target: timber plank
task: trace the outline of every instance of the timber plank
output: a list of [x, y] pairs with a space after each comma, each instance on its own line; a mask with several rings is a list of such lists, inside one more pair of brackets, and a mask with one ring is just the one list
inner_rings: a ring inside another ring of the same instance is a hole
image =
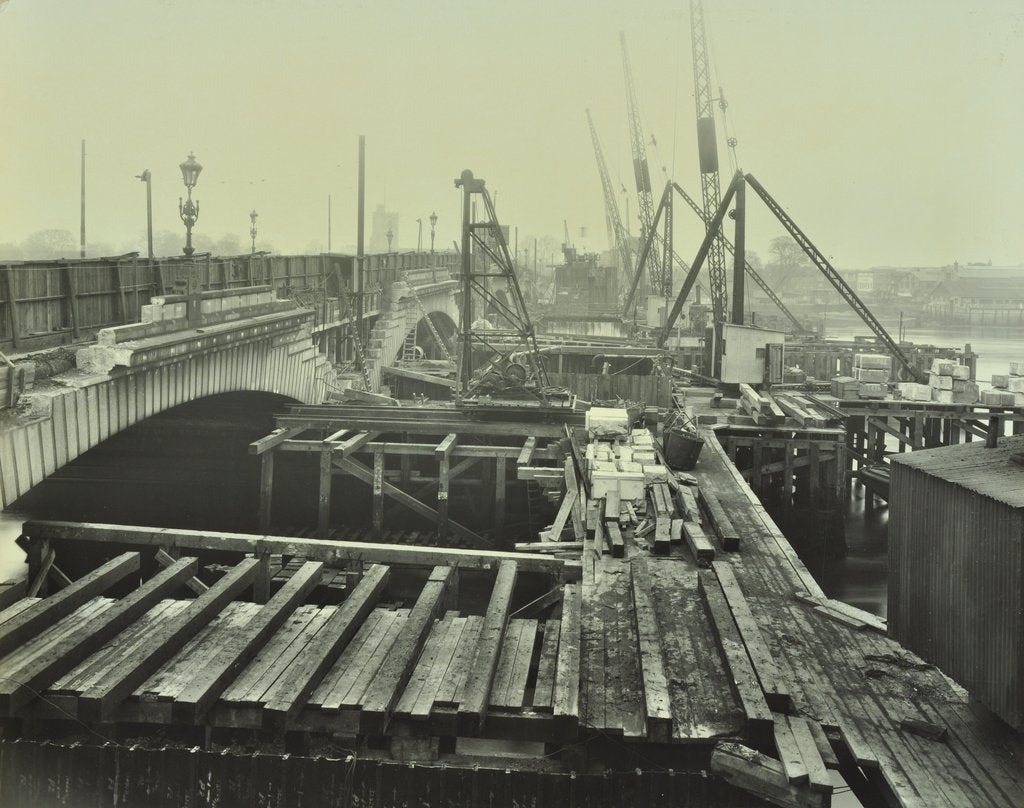
[[631, 593], [633, 605], [633, 616], [638, 641], [646, 720], [647, 739], [659, 743], [669, 743], [673, 733], [672, 705], [668, 682], [665, 672], [660, 638], [661, 634], [651, 598], [651, 582], [646, 560], [639, 556], [631, 562]]
[[710, 566], [716, 556], [714, 548], [698, 522], [682, 521], [682, 531], [688, 546], [698, 566], [705, 567]]
[[324, 709], [358, 709], [365, 694], [373, 679], [377, 674], [392, 646], [396, 641], [409, 614], [409, 609], [396, 610], [395, 617], [380, 634], [377, 642], [366, 646], [360, 658], [354, 661], [358, 670], [347, 693], [340, 697], [340, 702], [336, 701], [337, 695], [324, 704]]
[[53, 595], [32, 604], [27, 608], [0, 623], [0, 656], [4, 655], [43, 629], [50, 626], [74, 611], [91, 598], [105, 591], [112, 585], [140, 568], [140, 554], [136, 552], [126, 552], [107, 562]]
[[783, 715], [774, 715], [774, 737], [776, 749], [788, 781], [793, 784], [800, 784], [805, 783], [809, 780], [808, 770], [803, 758], [802, 749], [798, 745], [787, 717]]
[[250, 693], [250, 701], [262, 704], [274, 699], [277, 693], [285, 683], [284, 678], [288, 669], [304, 656], [310, 642], [329, 620], [337, 610], [337, 606], [325, 606], [316, 609], [312, 617], [299, 632], [282, 655], [278, 657], [257, 681]]
[[182, 613], [158, 628], [148, 639], [146, 645], [135, 654], [129, 663], [83, 692], [79, 698], [79, 710], [95, 720], [108, 718], [116, 706], [168, 659], [173, 656], [188, 639], [227, 604], [254, 582], [260, 561], [253, 559], [245, 559], [239, 563], [204, 594], [197, 597]]
[[309, 705], [320, 708], [336, 691], [342, 696], [347, 693], [359, 670], [353, 663], [370, 641], [378, 643], [381, 634], [396, 616], [396, 611], [378, 607], [369, 614], [352, 639], [344, 648], [333, 665], [309, 697]]
[[730, 565], [716, 560], [712, 565], [762, 689], [771, 706], [780, 711], [788, 711], [791, 705], [791, 699], [774, 659], [761, 633], [756, 620]]
[[372, 565], [363, 575], [356, 587], [311, 641], [301, 659], [287, 671], [272, 697], [266, 700], [263, 707], [266, 719], [276, 726], [287, 725], [297, 714], [320, 680], [327, 673], [373, 609], [389, 578], [389, 568], [382, 565]]
[[483, 616], [472, 615], [466, 617], [466, 623], [451, 662], [443, 678], [435, 700], [435, 705], [456, 706], [461, 702], [469, 672], [476, 650], [476, 646], [483, 624]]
[[464, 694], [458, 709], [458, 725], [460, 734], [478, 734], [483, 726], [500, 649], [509, 618], [511, 601], [518, 571], [515, 561], [502, 561], [499, 567], [477, 644], [476, 654], [471, 665]]
[[[819, 751], [818, 746], [807, 719], [795, 716], [783, 717], [787, 721], [804, 767], [808, 775], [810, 789], [828, 794], [833, 793], [833, 788], [826, 765]], [[780, 723], [779, 717], [776, 718], [776, 726]]]
[[740, 536], [728, 514], [720, 502], [716, 493], [708, 488], [707, 483], [703, 483], [698, 489], [699, 502], [703, 506], [713, 530], [721, 541], [723, 550], [727, 552], [739, 552], [741, 541]]
[[700, 572], [698, 579], [698, 587], [710, 615], [715, 634], [731, 675], [733, 686], [740, 701], [749, 726], [755, 730], [773, 726], [773, 718], [752, 666], [717, 579], [711, 572]]
[[406, 716], [410, 714], [414, 703], [420, 694], [440, 651], [456, 613], [448, 612], [443, 618], [436, 620], [430, 630], [408, 682], [402, 692], [394, 711], [398, 715]]
[[314, 605], [304, 605], [297, 608], [273, 634], [252, 659], [222, 693], [219, 697], [221, 701], [253, 705], [259, 703], [269, 684], [266, 680], [266, 676], [280, 658], [285, 655], [314, 618], [320, 608]]
[[579, 720], [580, 668], [581, 652], [581, 593], [579, 585], [567, 584], [564, 588], [562, 614], [559, 629], [559, 639], [552, 711], [561, 723], [575, 727]]
[[[506, 640], [510, 637], [514, 638], [514, 644], [506, 642], [503, 647], [502, 654], [495, 680], [495, 687], [490, 700], [490, 706], [517, 709], [522, 708], [525, 700], [525, 691], [535, 644], [538, 621], [533, 619], [510, 620]], [[506, 668], [506, 674], [502, 676], [502, 668]]]
[[383, 734], [403, 690], [413, 673], [417, 660], [436, 619], [444, 609], [446, 595], [453, 578], [453, 567], [437, 566], [430, 574], [399, 634], [361, 701], [361, 712], [360, 727], [373, 734]]
[[548, 712], [552, 710], [558, 651], [561, 619], [550, 619], [545, 622], [543, 629], [543, 636], [540, 657], [532, 702], [534, 710]]
[[214, 703], [229, 681], [255, 656], [258, 651], [312, 591], [320, 581], [323, 566], [321, 562], [306, 562], [259, 610], [244, 626], [238, 626], [225, 640], [223, 645], [210, 662], [195, 674], [176, 697], [174, 709], [184, 723], [196, 723]]
[[88, 621], [44, 656], [14, 667], [4, 666], [10, 679], [0, 680], [0, 715], [12, 715], [46, 686], [65, 671], [71, 669], [144, 613], [165, 594], [173, 592], [188, 578], [193, 576], [198, 563], [196, 558], [187, 557], [181, 559], [173, 566], [163, 570], [130, 594]]
[[454, 617], [447, 625], [441, 644], [431, 666], [430, 670], [410, 709], [412, 717], [418, 719], [426, 719], [430, 717], [439, 689], [453, 659], [460, 639], [465, 629], [467, 618], [463, 617]]

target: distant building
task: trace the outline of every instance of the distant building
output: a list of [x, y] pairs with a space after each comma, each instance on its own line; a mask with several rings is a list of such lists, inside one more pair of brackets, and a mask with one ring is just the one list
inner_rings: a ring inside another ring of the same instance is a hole
[[392, 211], [387, 211], [383, 205], [378, 205], [371, 215], [371, 232], [367, 251], [371, 253], [383, 253], [388, 251], [388, 243], [387, 234], [390, 229], [392, 233], [391, 251], [397, 251], [400, 245], [399, 228], [399, 213]]
[[993, 268], [986, 268], [978, 273], [972, 268], [962, 269], [955, 275], [942, 280], [934, 285], [924, 298], [924, 309], [927, 314], [949, 321], [976, 324], [1007, 324], [1024, 323], [1024, 267], [1004, 268], [1002, 272], [993, 272]]

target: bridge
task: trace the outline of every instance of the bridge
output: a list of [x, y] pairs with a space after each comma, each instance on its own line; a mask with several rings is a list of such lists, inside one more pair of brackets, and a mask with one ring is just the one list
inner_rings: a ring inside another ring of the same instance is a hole
[[179, 259], [141, 260], [136, 254], [109, 259], [24, 263], [0, 268], [0, 352], [6, 361], [0, 373], [0, 505], [3, 510], [50, 474], [110, 437], [165, 410], [209, 396], [242, 391], [272, 393], [303, 404], [323, 403], [331, 393], [353, 387], [380, 390], [382, 373], [410, 345], [420, 345], [416, 355], [437, 353], [456, 328], [458, 282], [451, 277], [459, 258], [454, 254], [395, 253], [357, 258], [349, 255], [201, 257], [196, 262]]

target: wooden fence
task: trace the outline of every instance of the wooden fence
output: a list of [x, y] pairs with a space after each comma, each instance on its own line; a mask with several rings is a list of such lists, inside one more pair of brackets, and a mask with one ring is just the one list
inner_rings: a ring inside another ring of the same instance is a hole
[[141, 306], [149, 303], [151, 297], [170, 293], [192, 271], [202, 291], [270, 284], [281, 298], [312, 291], [334, 297], [344, 293], [367, 297], [365, 311], [378, 310], [381, 292], [405, 272], [434, 268], [451, 272], [459, 257], [450, 253], [394, 253], [366, 256], [362, 283], [357, 276], [355, 256], [333, 254], [285, 256], [262, 254], [219, 257], [204, 254], [193, 258], [161, 258], [150, 261], [135, 254], [109, 258], [25, 262], [0, 265], [0, 350], [22, 352], [87, 340], [100, 329], [139, 321]]

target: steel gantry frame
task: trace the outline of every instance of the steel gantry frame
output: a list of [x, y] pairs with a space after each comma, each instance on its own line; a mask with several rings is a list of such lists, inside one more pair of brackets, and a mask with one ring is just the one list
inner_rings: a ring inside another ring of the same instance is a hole
[[[912, 364], [888, 332], [834, 267], [789, 215], [752, 174], [737, 172], [708, 224], [706, 233], [682, 285], [664, 326], [659, 332], [655, 342], [658, 347], [663, 347], [708, 256], [715, 241], [723, 237], [721, 230], [729, 206], [745, 183], [751, 187], [813, 263], [864, 322], [892, 356], [904, 369], [912, 380], [921, 382], [926, 380], [926, 375]], [[664, 208], [670, 207], [674, 183], [668, 183], [655, 219], [655, 228]], [[639, 273], [650, 249], [652, 238], [644, 242], [638, 267]], [[745, 227], [745, 215], [738, 217], [739, 227]], [[737, 254], [742, 258], [742, 250], [737, 249]]]
[[[460, 396], [470, 395], [482, 385], [503, 384], [530, 389], [543, 401], [549, 380], [540, 357], [535, 333], [515, 271], [512, 257], [484, 180], [477, 178], [467, 168], [455, 182], [455, 186], [463, 191], [463, 212], [461, 258], [461, 290], [459, 334], [458, 391]], [[483, 303], [478, 316], [492, 315], [501, 322], [496, 327], [476, 329], [474, 317], [474, 302], [477, 298]], [[491, 358], [479, 368], [474, 369], [473, 349], [476, 342], [492, 352]], [[473, 195], [481, 197], [484, 208], [484, 220], [474, 221]], [[490, 288], [493, 282], [505, 292], [504, 301]], [[489, 267], [481, 260], [482, 268], [477, 267], [479, 258], [487, 258], [493, 266]], [[517, 361], [521, 356], [527, 364]]]

